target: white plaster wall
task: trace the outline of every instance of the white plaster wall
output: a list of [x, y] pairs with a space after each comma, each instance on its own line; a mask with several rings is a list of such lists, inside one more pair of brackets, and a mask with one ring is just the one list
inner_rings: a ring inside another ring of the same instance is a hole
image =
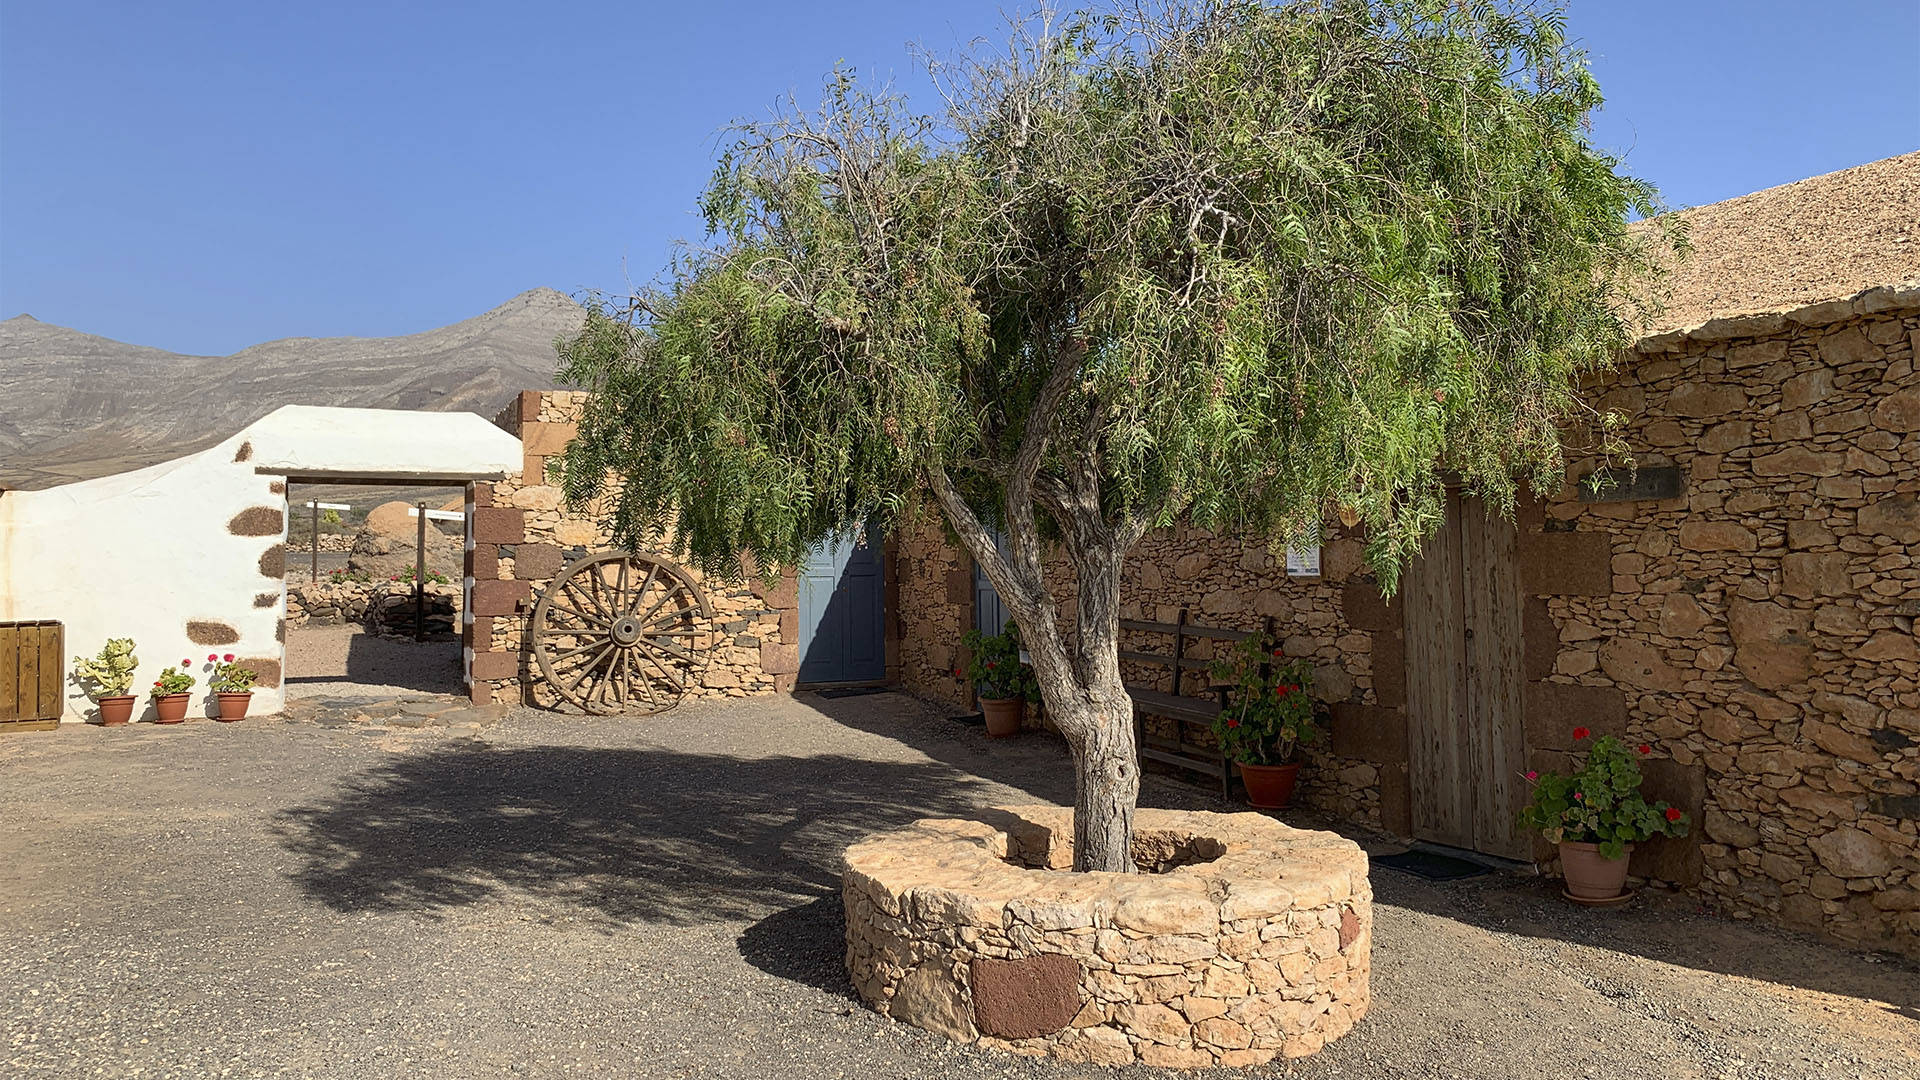
[[[233, 461], [247, 434], [243, 432], [201, 453], [141, 470], [40, 491], [8, 492], [0, 501], [0, 620], [53, 619], [64, 623], [68, 666], [66, 721], [83, 720], [94, 707], [70, 677], [72, 656], [94, 654], [109, 637], [133, 637], [139, 662], [131, 691], [140, 697], [135, 718], [151, 717], [150, 687], [163, 668], [190, 657], [196, 680], [188, 716], [207, 715], [207, 657], [209, 652], [283, 660], [284, 647], [277, 637], [285, 601], [284, 580], [259, 574], [260, 555], [285, 540], [285, 496], [270, 489], [281, 477], [257, 474], [253, 463]], [[283, 515], [278, 535], [241, 538], [227, 531], [231, 518], [250, 507], [271, 507]], [[213, 620], [237, 629], [240, 640], [230, 645], [200, 646], [187, 640], [188, 620]], [[256, 688], [250, 713], [276, 713], [283, 705], [283, 689]], [[271, 607], [254, 607], [256, 594], [275, 594]]]
[[[285, 475], [446, 482], [499, 478], [522, 467], [520, 440], [473, 414], [285, 406], [209, 450], [141, 470], [40, 491], [15, 491], [0, 495], [0, 620], [53, 619], [66, 626], [67, 721], [90, 715], [93, 705], [70, 679], [72, 656], [94, 654], [109, 637], [133, 637], [139, 662], [131, 691], [140, 697], [135, 718], [152, 716], [148, 690], [163, 668], [189, 658], [196, 680], [188, 716], [208, 715], [206, 655], [213, 653], [274, 660], [285, 669], [280, 629], [285, 606], [284, 578], [260, 574], [261, 555], [286, 541]], [[280, 513], [278, 534], [235, 537], [228, 528], [235, 515], [257, 506]], [[188, 639], [187, 623], [200, 620], [223, 623], [239, 632], [238, 642], [197, 646]], [[256, 688], [250, 714], [277, 713], [285, 703], [282, 686]], [[255, 606], [256, 596], [273, 595], [269, 606]]]

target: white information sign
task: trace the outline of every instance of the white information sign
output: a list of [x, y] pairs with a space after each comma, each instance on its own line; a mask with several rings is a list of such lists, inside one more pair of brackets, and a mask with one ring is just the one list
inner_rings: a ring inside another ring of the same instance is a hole
[[1301, 538], [1291, 542], [1288, 547], [1286, 569], [1289, 577], [1317, 577], [1321, 575], [1321, 548], [1318, 529], [1316, 528]]

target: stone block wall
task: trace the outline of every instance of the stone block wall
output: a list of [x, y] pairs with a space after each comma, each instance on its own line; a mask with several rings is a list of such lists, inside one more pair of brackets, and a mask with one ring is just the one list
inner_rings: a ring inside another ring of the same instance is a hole
[[[1724, 320], [1647, 341], [1587, 397], [1628, 417], [1625, 437], [1643, 473], [1677, 469], [1678, 489], [1637, 483], [1603, 501], [1582, 495], [1578, 482], [1599, 463], [1575, 461], [1565, 490], [1522, 502], [1518, 518], [1525, 740], [1532, 768], [1567, 768], [1575, 725], [1653, 748], [1643, 765], [1649, 793], [1687, 809], [1697, 825], [1687, 839], [1659, 839], [1636, 850], [1632, 872], [1688, 890], [1739, 918], [1760, 917], [1860, 945], [1920, 954], [1920, 520], [1920, 292], [1884, 289], [1783, 314]], [[1329, 525], [1320, 578], [1289, 578], [1261, 544], [1182, 527], [1148, 536], [1127, 562], [1123, 617], [1170, 621], [1185, 607], [1192, 622], [1255, 631], [1272, 616], [1291, 654], [1314, 659], [1317, 693], [1334, 706], [1330, 741], [1307, 751], [1301, 800], [1405, 835], [1410, 829], [1404, 632], [1399, 607], [1382, 600], [1360, 558], [1361, 538]], [[903, 680], [910, 691], [960, 702], [969, 692], [952, 671], [973, 612], [969, 565], [934, 526], [901, 539]]]
[[[1645, 468], [1674, 467], [1683, 479], [1676, 498], [1587, 502], [1572, 484], [1523, 525], [1523, 538], [1583, 537], [1606, 576], [1586, 593], [1550, 597], [1552, 671], [1529, 697], [1529, 721], [1556, 733], [1571, 715], [1602, 717], [1590, 726], [1658, 746], [1650, 785], [1696, 814], [1695, 835], [1637, 854], [1635, 870], [1683, 882], [1738, 917], [1762, 917], [1865, 946], [1920, 953], [1920, 643], [1913, 632], [1920, 608], [1920, 493], [1920, 293], [1878, 290], [1781, 315], [1726, 320], [1650, 342], [1591, 396], [1629, 416], [1628, 440]], [[1535, 752], [1541, 766], [1558, 764], [1560, 746]]]
[[[470, 485], [468, 495], [471, 535], [467, 543], [464, 641], [469, 654], [470, 692], [475, 703], [554, 705], [556, 696], [544, 686], [524, 630], [539, 595], [573, 560], [613, 547], [600, 506], [577, 509], [564, 506], [559, 488], [548, 481], [547, 465], [575, 437], [588, 395], [574, 391], [525, 391], [496, 418], [496, 424], [521, 438], [525, 453], [522, 471], [497, 482]], [[740, 583], [703, 580], [694, 572], [714, 612], [714, 634], [702, 683], [690, 689], [687, 698], [732, 698], [791, 691], [798, 668], [796, 579], [790, 573], [768, 586], [751, 577]]]

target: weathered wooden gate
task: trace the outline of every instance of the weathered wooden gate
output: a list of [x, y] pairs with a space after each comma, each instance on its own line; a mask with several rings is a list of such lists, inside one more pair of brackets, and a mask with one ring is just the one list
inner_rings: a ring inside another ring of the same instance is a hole
[[50, 729], [57, 725], [64, 709], [63, 680], [64, 670], [64, 627], [58, 621], [32, 621], [28, 622], [0, 622], [0, 732], [31, 729]]
[[1406, 649], [1411, 817], [1416, 838], [1517, 859], [1529, 858], [1531, 844], [1513, 820], [1526, 799], [1521, 612], [1515, 526], [1477, 499], [1454, 492], [1449, 496], [1445, 523], [1406, 572], [1402, 587]]

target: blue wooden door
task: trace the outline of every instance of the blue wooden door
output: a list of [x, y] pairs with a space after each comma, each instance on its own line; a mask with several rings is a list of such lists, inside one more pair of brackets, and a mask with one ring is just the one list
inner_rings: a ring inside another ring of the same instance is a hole
[[811, 554], [798, 576], [800, 683], [872, 682], [885, 679], [883, 571], [878, 540], [864, 530], [825, 542]]
[[[1002, 632], [1010, 616], [993, 586], [976, 561], [973, 568], [974, 608], [974, 628], [984, 635], [996, 635]], [[995, 546], [1003, 556], [1010, 556], [1009, 548], [1004, 534], [994, 530]]]

